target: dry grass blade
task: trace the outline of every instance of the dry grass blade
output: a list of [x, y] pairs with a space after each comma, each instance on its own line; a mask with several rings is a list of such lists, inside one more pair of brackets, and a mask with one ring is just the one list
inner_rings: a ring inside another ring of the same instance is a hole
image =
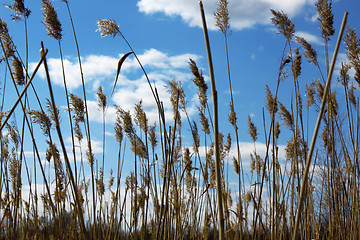
[[116, 77], [113, 88], [110, 95], [110, 100], [112, 96], [116, 86], [120, 72], [122, 65], [126, 59], [129, 55], [133, 54], [133, 52], [129, 52], [127, 53], [121, 57], [121, 58], [118, 62]]

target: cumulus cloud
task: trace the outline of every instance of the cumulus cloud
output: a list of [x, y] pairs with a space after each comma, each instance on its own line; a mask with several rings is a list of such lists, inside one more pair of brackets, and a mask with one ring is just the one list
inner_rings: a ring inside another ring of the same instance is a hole
[[[98, 55], [89, 55], [89, 56], [82, 58], [82, 64], [84, 76], [85, 83], [91, 82], [97, 80], [102, 80], [111, 75], [113, 75], [116, 69], [118, 58], [108, 56]], [[77, 88], [81, 86], [81, 79], [78, 61], [76, 58], [65, 58], [63, 62], [64, 64], [66, 84], [68, 89], [72, 90]], [[61, 66], [61, 60], [57, 58], [50, 58], [47, 60], [48, 64], [50, 77], [53, 83], [57, 85], [64, 86], [63, 74]], [[41, 78], [45, 79], [45, 73], [43, 65], [38, 73]], [[36, 63], [31, 63], [30, 65], [31, 69], [35, 67]]]
[[[181, 75], [179, 70], [183, 71], [188, 65], [189, 58], [197, 60], [201, 57], [198, 55], [188, 53], [170, 56], [168, 54], [155, 49], [149, 49], [142, 54], [138, 55], [142, 65], [152, 72], [153, 71], [157, 72], [162, 71], [163, 74], [169, 77], [176, 77], [173, 75]], [[119, 53], [118, 57], [101, 55], [90, 55], [82, 58], [82, 64], [85, 83], [92, 83], [96, 86], [100, 85], [99, 82], [109, 79], [115, 79], [118, 61], [124, 55]], [[67, 87], [71, 90], [75, 89], [81, 86], [81, 80], [78, 61], [77, 58], [65, 58], [64, 61], [65, 76]], [[51, 79], [54, 84], [62, 86], [64, 85], [63, 74], [61, 66], [61, 60], [58, 58], [49, 58], [48, 63], [49, 71]], [[121, 70], [126, 74], [140, 69], [138, 64], [135, 58], [128, 58], [124, 63]], [[45, 80], [45, 72], [43, 68], [39, 72], [39, 76]], [[34, 69], [37, 63], [31, 63], [31, 68]]]
[[[145, 77], [141, 70], [137, 61], [131, 54], [122, 65], [121, 72], [113, 95], [108, 103], [108, 107], [106, 113], [106, 123], [114, 123], [116, 119], [116, 108], [112, 105], [116, 104], [125, 110], [130, 110], [133, 114], [134, 105], [142, 100], [144, 110], [148, 114], [149, 122], [151, 123], [158, 120], [157, 107], [153, 95]], [[172, 119], [171, 106], [169, 100], [169, 94], [166, 87], [167, 82], [173, 79], [190, 84], [190, 80], [193, 78], [188, 67], [189, 58], [196, 61], [202, 58], [198, 55], [189, 53], [185, 53], [176, 55], [171, 55], [153, 48], [147, 50], [137, 56], [146, 70], [153, 88], [156, 87], [159, 97], [163, 101], [166, 117], [168, 120]], [[96, 98], [96, 91], [99, 86], [103, 86], [104, 92], [110, 94], [115, 78], [119, 59], [124, 55], [120, 53], [118, 56], [90, 55], [82, 58], [82, 62], [84, 77], [87, 87], [88, 93], [87, 102], [89, 113], [89, 117], [91, 121], [102, 122], [101, 114]], [[64, 61], [65, 74], [67, 87], [71, 92], [82, 86], [77, 59], [67, 57]], [[55, 85], [64, 86], [63, 77], [60, 59], [53, 58], [49, 58], [48, 63], [51, 80]], [[38, 73], [41, 78], [45, 79], [45, 72], [43, 70]], [[35, 66], [34, 62], [31, 66]]]
[[[300, 13], [306, 5], [313, 2], [312, 0], [294, 0], [290, 1], [286, 0], [254, 0], [250, 1], [246, 0], [229, 1], [229, 11], [232, 28], [236, 30], [239, 30], [252, 27], [257, 24], [270, 24], [270, 13], [269, 9], [281, 10], [290, 15], [291, 16], [295, 16]], [[172, 17], [176, 16], [180, 16], [185, 23], [189, 24], [189, 26], [195, 26], [200, 27], [202, 26], [200, 17], [199, 8], [197, 1], [191, 0], [172, 1], [166, 0], [140, 0], [137, 4], [139, 11], [146, 14], [163, 13], [168, 16]], [[209, 29], [216, 30], [213, 14], [216, 10], [217, 6], [217, 0], [204, 0], [203, 3], [207, 18]]]

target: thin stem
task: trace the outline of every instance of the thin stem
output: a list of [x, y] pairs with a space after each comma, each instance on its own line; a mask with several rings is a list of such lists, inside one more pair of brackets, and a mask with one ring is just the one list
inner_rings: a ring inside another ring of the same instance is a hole
[[341, 27], [338, 38], [333, 57], [331, 65], [326, 84], [324, 91], [321, 105], [319, 113], [314, 132], [312, 140], [306, 161], [306, 164], [303, 177], [298, 203], [298, 209], [297, 211], [295, 225], [292, 238], [294, 240], [298, 239], [298, 234], [300, 218], [301, 213], [303, 204], [303, 201], [305, 197], [305, 190], [307, 185], [307, 181], [309, 170], [311, 164], [311, 160], [314, 149], [322, 117], [325, 109], [326, 101], [330, 87], [332, 75], [334, 70], [335, 64], [341, 41], [347, 20], [348, 12], [345, 12]]

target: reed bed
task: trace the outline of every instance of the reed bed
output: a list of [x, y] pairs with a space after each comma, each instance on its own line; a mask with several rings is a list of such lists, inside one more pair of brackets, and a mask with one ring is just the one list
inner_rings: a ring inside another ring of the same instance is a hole
[[[0, 63], [4, 66], [2, 96], [12, 87], [17, 100], [11, 107], [5, 106], [3, 97], [0, 111], [1, 127], [0, 143], [1, 151], [0, 186], [0, 238], [5, 239], [289, 239], [360, 239], [359, 188], [359, 130], [360, 122], [358, 90], [360, 83], [360, 42], [355, 29], [346, 24], [346, 13], [337, 42], [345, 44], [348, 63], [343, 63], [340, 73], [333, 73], [338, 48], [331, 60], [329, 44], [335, 34], [331, 1], [319, 0], [316, 5], [324, 48], [319, 54], [304, 38], [296, 37], [295, 24], [284, 12], [272, 10], [272, 22], [282, 36], [285, 44], [279, 65], [275, 90], [266, 85], [262, 131], [248, 115], [248, 126], [239, 126], [235, 109], [243, 103], [234, 102], [228, 44], [230, 29], [228, 0], [220, 0], [215, 15], [216, 25], [223, 36], [230, 95], [228, 120], [234, 131], [224, 134], [218, 127], [217, 94], [212, 66], [211, 52], [202, 1], [200, 5], [211, 80], [211, 93], [202, 71], [194, 60], [189, 59], [189, 70], [198, 98], [198, 117], [192, 119], [187, 106], [186, 93], [180, 81], [172, 80], [166, 84], [170, 99], [160, 99], [158, 90], [149, 77], [135, 51], [114, 20], [98, 20], [98, 32], [102, 37], [111, 36], [127, 45], [128, 51], [119, 61], [112, 91], [108, 95], [100, 85], [97, 92], [98, 107], [101, 113], [102, 129], [93, 129], [90, 122], [86, 87], [77, 37], [68, 1], [64, 0], [75, 43], [82, 89], [80, 96], [68, 89], [62, 53], [62, 25], [50, 0], [42, 0], [43, 22], [48, 36], [58, 42], [58, 49], [47, 49], [41, 42], [41, 54], [36, 68], [29, 73], [27, 20], [31, 13], [22, 0], [14, 0], [13, 5], [7, 5], [13, 12], [13, 19], [24, 25], [26, 40], [25, 57], [19, 53], [5, 21], [0, 18], [0, 36], [2, 57]], [[107, 112], [119, 79], [122, 67], [129, 57], [133, 57], [142, 71], [156, 104], [158, 121], [151, 124], [141, 100], [134, 107], [133, 113], [115, 105], [117, 119], [112, 127], [117, 149], [116, 159], [111, 159], [105, 154], [109, 138], [104, 137], [111, 124], [106, 124]], [[63, 77], [64, 96], [54, 93], [47, 63], [48, 51], [59, 52]], [[254, 145], [250, 158], [251, 178], [246, 181], [241, 152], [239, 128], [247, 128]], [[40, 66], [44, 67], [46, 75], [46, 96], [41, 95], [32, 82]], [[92, 131], [102, 131], [102, 153], [95, 156], [92, 146]], [[282, 102], [280, 94], [284, 81], [291, 81], [293, 94], [290, 101]], [[312, 66], [315, 81], [305, 83], [301, 80], [303, 64]], [[229, 160], [230, 156], [238, 183], [235, 189], [229, 186]], [[259, 131], [265, 134], [266, 153], [262, 156], [257, 150]], [[285, 161], [280, 161], [279, 145], [282, 136], [290, 136], [285, 147]], [[63, 126], [69, 126], [70, 147], [65, 145]], [[173, 119], [167, 119], [163, 101], [169, 101]], [[56, 99], [66, 96], [66, 111], [56, 104]], [[131, 165], [130, 175], [124, 176], [124, 164]], [[105, 163], [116, 161], [116, 169], [110, 169]], [[191, 137], [192, 144], [184, 144], [184, 135]], [[342, 87], [332, 89], [331, 81], [340, 83]], [[324, 66], [318, 61], [321, 53], [326, 60]], [[317, 128], [310, 119], [318, 115]], [[29, 195], [24, 196], [24, 186], [29, 186]], [[32, 156], [24, 154], [31, 144]], [[231, 149], [235, 149], [235, 154], [230, 154]], [[333, 74], [339, 78], [332, 79]]]

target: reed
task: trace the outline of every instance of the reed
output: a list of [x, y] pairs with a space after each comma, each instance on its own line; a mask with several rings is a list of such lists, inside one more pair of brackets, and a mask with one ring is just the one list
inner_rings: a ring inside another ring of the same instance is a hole
[[[280, 59], [275, 84], [264, 85], [263, 127], [258, 126], [251, 115], [247, 116], [248, 127], [239, 126], [237, 110], [242, 103], [235, 101], [229, 57], [237, 56], [228, 42], [231, 32], [231, 17], [229, 13], [229, 1], [219, 0], [214, 15], [216, 26], [224, 38], [225, 63], [230, 96], [229, 113], [224, 119], [219, 115], [217, 91], [209, 38], [202, 1], [198, 1], [202, 19], [210, 82], [205, 81], [203, 71], [193, 59], [189, 59], [189, 73], [198, 98], [195, 103], [196, 116], [190, 114], [187, 91], [180, 80], [172, 79], [165, 84], [169, 99], [159, 99], [166, 94], [159, 92], [136, 52], [115, 20], [102, 19], [97, 22], [100, 36], [120, 37], [129, 49], [119, 60], [110, 93], [105, 85], [99, 86], [96, 95], [88, 96], [79, 45], [68, 1], [62, 0], [70, 20], [62, 24], [52, 1], [42, 0], [43, 26], [48, 35], [56, 41], [58, 50], [46, 49], [42, 42], [38, 63], [30, 74], [28, 52], [31, 35], [27, 28], [30, 12], [23, 1], [17, 0], [5, 6], [12, 10], [12, 18], [24, 22], [26, 48], [24, 54], [19, 53], [5, 21], [0, 18], [0, 38], [4, 76], [3, 95], [0, 114], [0, 227], [0, 238], [9, 239], [285, 239], [356, 239], [360, 237], [359, 224], [359, 167], [358, 158], [360, 117], [358, 91], [360, 80], [360, 42], [355, 29], [346, 25], [346, 13], [340, 30], [333, 58], [330, 62], [329, 53], [335, 32], [331, 1], [320, 0], [315, 3], [324, 48], [319, 50], [303, 38], [296, 36], [295, 24], [285, 12], [270, 10], [272, 23], [285, 43], [279, 53]], [[137, 63], [156, 105], [157, 122], [151, 123], [146, 101], [139, 100], [131, 111], [111, 104], [122, 77], [119, 72], [129, 59]], [[81, 80], [81, 94], [68, 88], [67, 71], [62, 54], [63, 34], [63, 24], [71, 25]], [[63, 79], [63, 93], [53, 89], [47, 57], [50, 51], [58, 51]], [[240, 141], [240, 128], [247, 129], [251, 142], [250, 172], [244, 172]], [[339, 46], [343, 38], [348, 62], [342, 63], [338, 79], [341, 88], [330, 88]], [[89, 118], [89, 100], [92, 96], [97, 100], [101, 128], [95, 129]], [[47, 87], [40, 91], [34, 81], [41, 66], [45, 69]], [[303, 80], [304, 64], [312, 66], [315, 81], [310, 82]], [[92, 135], [97, 130], [102, 140], [100, 153], [94, 153]], [[11, 89], [17, 94], [10, 106], [5, 104], [5, 97]], [[285, 80], [292, 93], [289, 99], [282, 100]], [[219, 122], [228, 120], [231, 133], [221, 131]], [[285, 160], [281, 161], [280, 144], [286, 141]], [[109, 110], [117, 113], [113, 124], [107, 122]], [[229, 175], [237, 177], [237, 187], [231, 187]], [[58, 105], [62, 93], [66, 102], [65, 110]], [[30, 185], [29, 198], [24, 198], [24, 185]], [[25, 149], [30, 146], [33, 150], [32, 158], [25, 154]], [[110, 140], [116, 142], [116, 149], [109, 149]], [[17, 125], [17, 113], [21, 113], [21, 124]], [[66, 146], [66, 137], [71, 138], [71, 147]], [[315, 114], [319, 116], [316, 123], [310, 121]], [[263, 140], [266, 152], [259, 151]], [[230, 161], [233, 165], [233, 174], [228, 166]], [[165, 109], [167, 101], [171, 109]], [[126, 173], [124, 165], [131, 170]], [[107, 135], [112, 130], [113, 138]], [[110, 151], [117, 153], [112, 158]], [[245, 181], [247, 173], [250, 179]]]

